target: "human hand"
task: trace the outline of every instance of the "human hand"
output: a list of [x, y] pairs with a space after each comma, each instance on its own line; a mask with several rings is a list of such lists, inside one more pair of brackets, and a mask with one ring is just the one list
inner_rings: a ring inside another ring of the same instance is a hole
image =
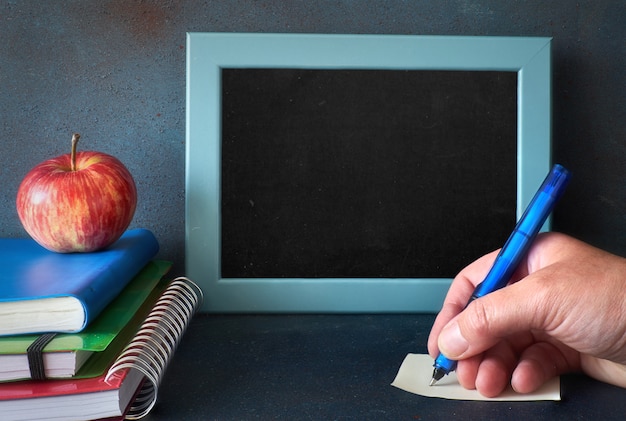
[[498, 396], [510, 383], [518, 393], [528, 393], [535, 390], [552, 377], [568, 372], [581, 371], [602, 381], [626, 388], [626, 259], [608, 253], [562, 234], [546, 233], [538, 236], [508, 286], [474, 301], [464, 308], [476, 285], [482, 281], [497, 255], [497, 251], [482, 257], [461, 271], [453, 282], [432, 328], [428, 342], [429, 354], [435, 358], [440, 351], [447, 357], [458, 361], [457, 376], [462, 387], [476, 390], [488, 397]]

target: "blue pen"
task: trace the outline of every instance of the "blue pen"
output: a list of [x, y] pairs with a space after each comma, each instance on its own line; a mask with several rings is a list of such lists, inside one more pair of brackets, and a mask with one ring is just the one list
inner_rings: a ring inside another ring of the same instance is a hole
[[[507, 284], [522, 259], [527, 253], [530, 246], [557, 202], [562, 195], [570, 179], [570, 172], [562, 166], [557, 164], [552, 169], [526, 209], [506, 243], [499, 253], [486, 277], [475, 289], [468, 303], [503, 287]], [[430, 385], [432, 386], [444, 376], [455, 370], [457, 362], [439, 354], [434, 363], [434, 369]]]

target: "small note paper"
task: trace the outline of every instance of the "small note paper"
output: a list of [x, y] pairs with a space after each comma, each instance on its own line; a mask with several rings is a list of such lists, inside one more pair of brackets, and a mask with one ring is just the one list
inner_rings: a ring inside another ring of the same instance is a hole
[[408, 354], [404, 360], [395, 379], [391, 385], [406, 391], [423, 396], [460, 400], [503, 401], [523, 401], [560, 400], [560, 379], [556, 377], [549, 381], [536, 391], [528, 394], [518, 394], [510, 387], [500, 395], [494, 398], [485, 397], [475, 390], [466, 390], [459, 384], [454, 371], [443, 378], [433, 386], [429, 386], [433, 369], [433, 359], [429, 355], [419, 354]]

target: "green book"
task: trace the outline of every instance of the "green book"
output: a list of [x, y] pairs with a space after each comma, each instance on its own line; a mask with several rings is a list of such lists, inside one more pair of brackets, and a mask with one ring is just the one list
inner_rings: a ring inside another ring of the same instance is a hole
[[[98, 376], [104, 372], [136, 332], [141, 324], [168, 283], [162, 278], [172, 266], [170, 262], [156, 260], [148, 263], [88, 327], [78, 333], [66, 333], [58, 334], [43, 348], [43, 362], [46, 378], [85, 378]], [[0, 336], [0, 381], [11, 381], [31, 378], [27, 352], [28, 348], [40, 335]]]

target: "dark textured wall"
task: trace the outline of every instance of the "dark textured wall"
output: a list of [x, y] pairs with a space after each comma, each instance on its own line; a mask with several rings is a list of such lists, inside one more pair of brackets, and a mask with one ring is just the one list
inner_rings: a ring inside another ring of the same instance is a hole
[[14, 204], [18, 184], [29, 169], [42, 160], [68, 151], [72, 132], [82, 133], [81, 148], [108, 151], [122, 160], [135, 176], [139, 192], [139, 203], [133, 226], [151, 228], [162, 244], [160, 257], [176, 261], [175, 271], [183, 272], [184, 246], [185, 61], [185, 33], [189, 31], [347, 33], [521, 36], [553, 36], [554, 77], [553, 94], [553, 117], [554, 159], [569, 167], [576, 176], [554, 218], [556, 228], [626, 256], [626, 4], [623, 0], [563, 1], [459, 1], [323, 1], [317, 0], [283, 1], [225, 0], [221, 1], [49, 0], [4, 0], [0, 2], [0, 148], [2, 183], [0, 194], [0, 236], [19, 237], [26, 235], [18, 220]]

